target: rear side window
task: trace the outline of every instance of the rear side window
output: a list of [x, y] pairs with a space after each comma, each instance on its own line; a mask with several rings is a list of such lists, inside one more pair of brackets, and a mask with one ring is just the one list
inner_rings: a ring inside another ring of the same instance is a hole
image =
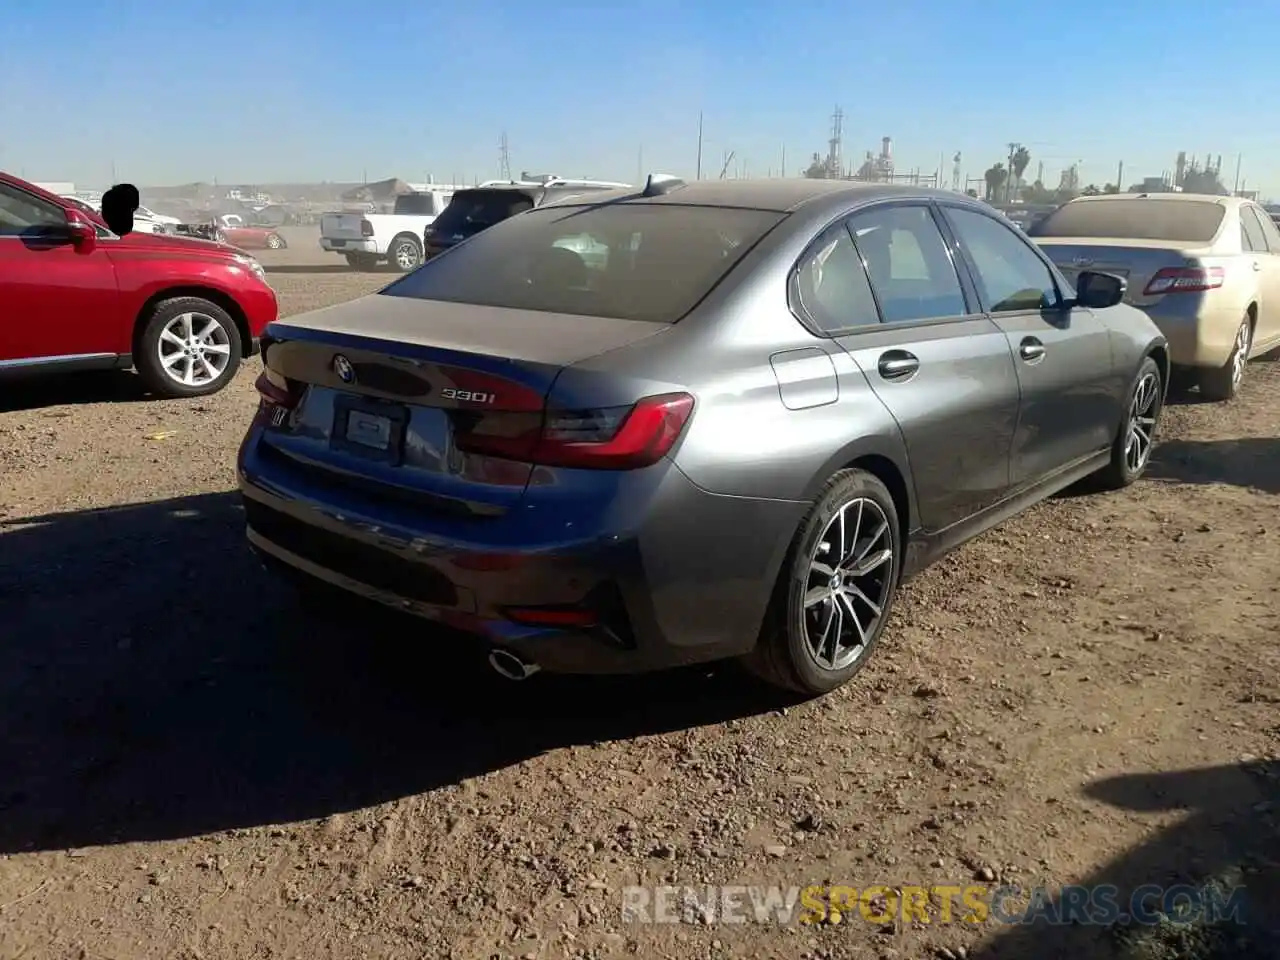
[[923, 206], [895, 206], [867, 211], [851, 218], [850, 226], [885, 322], [898, 322], [965, 315], [967, 308], [959, 279], [943, 238], [928, 208]]
[[793, 281], [792, 294], [802, 311], [825, 333], [832, 334], [855, 327], [879, 324], [880, 319], [865, 269], [844, 223], [829, 228], [821, 235], [800, 262]]
[[1253, 208], [1249, 206], [1243, 206], [1240, 211], [1243, 232], [1247, 237], [1249, 244], [1245, 249], [1257, 252], [1268, 252], [1268, 246], [1262, 223]]
[[380, 291], [386, 295], [514, 309], [668, 323], [674, 323], [695, 307], [756, 243], [787, 216], [778, 212], [648, 202], [542, 207], [497, 223]]
[[1259, 212], [1259, 218], [1264, 236], [1266, 239], [1269, 252], [1276, 254], [1280, 254], [1280, 227], [1277, 227], [1276, 221], [1269, 215], [1264, 212]]
[[1209, 201], [1142, 199], [1078, 200], [1067, 203], [1034, 226], [1030, 232], [1033, 237], [1058, 238], [1143, 239], [1167, 242], [1208, 243], [1216, 236], [1224, 218], [1225, 206]]

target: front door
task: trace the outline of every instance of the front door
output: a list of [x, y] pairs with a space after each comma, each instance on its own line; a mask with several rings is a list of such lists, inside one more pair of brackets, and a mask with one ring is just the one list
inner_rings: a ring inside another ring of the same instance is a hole
[[91, 252], [77, 249], [60, 233], [67, 221], [62, 208], [13, 185], [0, 182], [0, 366], [15, 367], [59, 361], [103, 360], [130, 351], [129, 321], [122, 316], [115, 272], [103, 238]]
[[944, 204], [942, 209], [962, 255], [967, 261], [984, 308], [1006, 337], [1015, 361], [1021, 393], [1020, 413], [1011, 451], [1011, 478], [1014, 489], [1025, 487], [1109, 446], [1115, 439], [1125, 398], [1117, 393], [1118, 378], [1113, 368], [1109, 331], [1089, 309], [1068, 307], [1049, 266], [1027, 239], [995, 217], [966, 207]]
[[1007, 341], [1001, 331], [967, 302], [953, 259], [929, 207], [924, 204], [887, 204], [855, 214], [847, 221], [858, 255], [870, 281], [882, 324], [864, 327], [836, 339], [857, 363], [880, 400], [896, 419], [905, 441], [920, 512], [920, 525], [929, 532], [943, 531], [1003, 499], [1009, 488], [1009, 450], [1018, 411], [1018, 383]]

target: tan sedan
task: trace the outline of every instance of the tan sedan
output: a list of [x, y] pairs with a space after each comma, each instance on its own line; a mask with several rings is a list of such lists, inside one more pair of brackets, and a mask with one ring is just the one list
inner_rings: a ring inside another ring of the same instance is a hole
[[1169, 341], [1171, 360], [1183, 380], [1197, 384], [1206, 399], [1225, 400], [1235, 397], [1249, 359], [1280, 347], [1280, 230], [1258, 204], [1240, 198], [1176, 193], [1093, 195], [1072, 200], [1036, 224], [1029, 233], [1071, 281], [1083, 269], [1121, 275], [1127, 282], [1125, 301], [1147, 312]]

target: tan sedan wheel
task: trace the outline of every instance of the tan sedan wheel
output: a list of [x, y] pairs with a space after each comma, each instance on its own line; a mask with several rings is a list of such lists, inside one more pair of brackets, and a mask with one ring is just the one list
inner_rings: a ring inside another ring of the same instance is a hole
[[1228, 401], [1234, 398], [1237, 394], [1245, 372], [1252, 343], [1252, 320], [1246, 313], [1237, 331], [1231, 354], [1226, 363], [1219, 369], [1202, 372], [1200, 376], [1200, 390], [1205, 399], [1212, 401]]

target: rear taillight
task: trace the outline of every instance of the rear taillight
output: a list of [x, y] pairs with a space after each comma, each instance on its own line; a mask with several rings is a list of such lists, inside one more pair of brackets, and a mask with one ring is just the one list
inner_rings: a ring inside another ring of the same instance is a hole
[[1220, 267], [1208, 268], [1163, 268], [1155, 274], [1145, 288], [1144, 295], [1157, 295], [1182, 292], [1201, 292], [1222, 287], [1224, 280], [1224, 270]]
[[369, 238], [374, 236], [374, 228], [371, 222], [366, 219], [362, 219], [360, 222], [361, 237]]
[[301, 398], [303, 390], [302, 385], [289, 380], [268, 367], [256, 380], [255, 387], [260, 396], [260, 411], [270, 416], [272, 424], [279, 426], [290, 412], [296, 408]]
[[578, 411], [550, 410], [536, 421], [526, 413], [488, 414], [467, 427], [460, 424], [455, 433], [455, 444], [461, 451], [548, 466], [593, 469], [632, 469], [652, 465], [668, 453], [678, 439], [694, 408], [693, 396], [682, 393], [648, 397], [631, 406]]

